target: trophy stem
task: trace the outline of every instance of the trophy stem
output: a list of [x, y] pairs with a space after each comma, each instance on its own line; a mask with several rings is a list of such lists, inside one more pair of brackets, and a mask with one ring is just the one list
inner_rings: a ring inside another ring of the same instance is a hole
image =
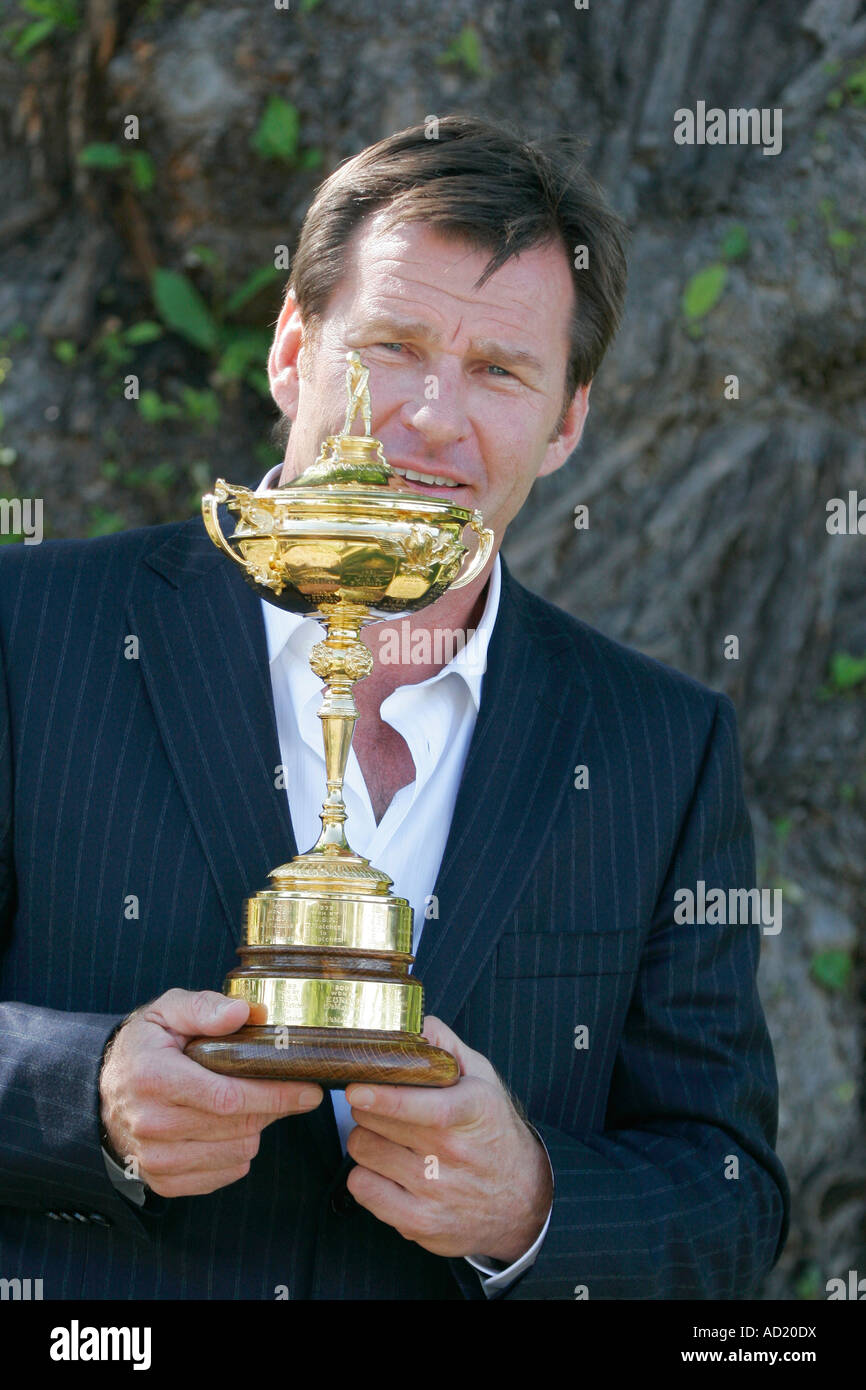
[[353, 685], [372, 671], [373, 655], [360, 638], [361, 627], [370, 614], [366, 606], [339, 601], [322, 612], [327, 634], [325, 641], [316, 645], [310, 655], [310, 667], [325, 683], [325, 692], [318, 716], [322, 722], [327, 788], [321, 812], [322, 832], [310, 854], [353, 854], [345, 835], [344, 826], [347, 816], [343, 795], [343, 783], [358, 712], [353, 696]]

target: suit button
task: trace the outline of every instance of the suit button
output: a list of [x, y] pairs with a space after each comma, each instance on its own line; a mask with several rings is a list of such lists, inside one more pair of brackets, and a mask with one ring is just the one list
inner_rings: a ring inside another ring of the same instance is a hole
[[47, 1217], [56, 1221], [61, 1220], [61, 1216], [58, 1212], [51, 1210], [46, 1212]]
[[73, 1219], [82, 1223], [89, 1224], [90, 1218], [82, 1213], [77, 1211], [72, 1213]]
[[74, 1221], [74, 1217], [70, 1212], [66, 1211], [60, 1211], [58, 1214], [60, 1219], [66, 1222], [70, 1223]]
[[92, 1212], [87, 1217], [83, 1218], [94, 1224], [105, 1227], [110, 1227], [112, 1224], [112, 1220], [97, 1212]]
[[354, 1212], [356, 1205], [355, 1200], [350, 1192], [345, 1187], [341, 1188], [331, 1196], [330, 1205], [332, 1212], [338, 1215], [348, 1215]]

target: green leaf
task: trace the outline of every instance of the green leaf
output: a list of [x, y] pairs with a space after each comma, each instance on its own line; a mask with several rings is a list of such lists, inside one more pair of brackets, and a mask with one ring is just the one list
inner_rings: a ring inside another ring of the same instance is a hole
[[300, 136], [300, 117], [297, 108], [276, 95], [271, 93], [258, 126], [251, 139], [252, 146], [262, 158], [293, 162], [297, 156]]
[[71, 365], [76, 361], [78, 352], [76, 344], [69, 340], [61, 340], [56, 341], [53, 348], [54, 354], [59, 361], [65, 365]]
[[248, 276], [230, 298], [225, 307], [226, 316], [232, 316], [245, 304], [257, 295], [261, 289], [275, 281], [283, 278], [283, 274], [271, 264], [256, 269]]
[[735, 224], [726, 232], [721, 248], [721, 254], [725, 260], [740, 260], [748, 254], [750, 247], [750, 241], [748, 229], [742, 224]]
[[170, 460], [162, 460], [149, 470], [146, 476], [146, 481], [153, 486], [162, 490], [166, 490], [177, 481], [177, 471], [175, 466]]
[[311, 148], [306, 150], [302, 153], [298, 162], [301, 169], [310, 169], [319, 167], [323, 161], [323, 152], [317, 148]]
[[152, 188], [155, 181], [155, 169], [153, 161], [150, 155], [143, 151], [134, 151], [128, 157], [134, 185], [138, 191], [143, 193], [147, 192]]
[[196, 346], [207, 352], [213, 351], [219, 343], [219, 328], [205, 302], [193, 285], [182, 273], [164, 269], [158, 269], [153, 272], [152, 290], [156, 308], [164, 323]]
[[162, 325], [152, 320], [142, 320], [125, 329], [122, 336], [125, 342], [131, 346], [138, 346], [155, 341], [163, 337], [164, 331]]
[[261, 367], [267, 360], [272, 336], [263, 329], [229, 329], [225, 336], [225, 347], [217, 365], [219, 375], [229, 380], [241, 379], [249, 367]]
[[813, 978], [824, 987], [833, 992], [840, 992], [846, 988], [852, 972], [852, 959], [847, 951], [836, 949], [829, 949], [816, 953], [812, 958], [810, 967]]
[[866, 105], [866, 63], [849, 75], [846, 79], [844, 85], [851, 97], [852, 104], [859, 106]]
[[111, 513], [98, 506], [91, 509], [87, 533], [88, 538], [94, 538], [111, 534], [124, 530], [126, 526], [126, 519], [117, 513]]
[[798, 1300], [816, 1300], [821, 1298], [825, 1291], [822, 1281], [823, 1277], [819, 1265], [809, 1262], [798, 1276], [794, 1285], [794, 1291]]
[[214, 426], [219, 422], [220, 414], [220, 402], [214, 391], [207, 389], [199, 390], [189, 387], [184, 387], [181, 394], [185, 411], [189, 417], [198, 423], [207, 426]]
[[261, 368], [250, 368], [244, 375], [244, 380], [264, 398], [270, 397], [270, 384], [268, 376], [265, 370]]
[[715, 263], [696, 273], [689, 281], [685, 288], [682, 299], [682, 306], [687, 319], [693, 321], [701, 319], [716, 305], [722, 294], [726, 283], [728, 271], [726, 265]]
[[105, 143], [93, 143], [86, 146], [79, 152], [78, 163], [85, 167], [103, 169], [118, 169], [126, 166], [128, 159], [128, 154], [115, 144]]
[[480, 75], [482, 71], [481, 48], [479, 34], [473, 25], [466, 23], [460, 32], [436, 59], [437, 65], [460, 64], [472, 75]]
[[27, 26], [22, 30], [12, 48], [13, 56], [18, 59], [25, 57], [33, 48], [50, 36], [55, 27], [54, 20], [46, 19]]
[[[157, 424], [167, 419], [176, 418], [181, 415], [181, 409], [176, 403], [163, 401], [156, 390], [149, 389], [142, 391], [138, 400], [138, 409], [143, 419], [150, 424]], [[127, 475], [127, 481], [133, 481], [133, 475], [130, 471]]]
[[856, 658], [845, 652], [833, 653], [830, 666], [830, 679], [835, 689], [840, 692], [850, 690], [866, 681], [866, 657]]
[[837, 88], [830, 91], [827, 95], [825, 101], [826, 106], [831, 109], [837, 109], [842, 106], [844, 99], [844, 92]]
[[829, 245], [835, 249], [848, 250], [857, 243], [857, 239], [856, 235], [849, 231], [840, 227], [835, 227], [828, 234], [827, 240]]

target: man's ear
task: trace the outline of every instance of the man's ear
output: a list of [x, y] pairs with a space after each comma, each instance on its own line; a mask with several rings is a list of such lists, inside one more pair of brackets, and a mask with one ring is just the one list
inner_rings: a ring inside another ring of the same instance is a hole
[[537, 476], [545, 476], [554, 472], [561, 467], [577, 446], [580, 440], [589, 408], [589, 398], [592, 381], [584, 386], [578, 387], [562, 420], [556, 435], [552, 437]]
[[268, 359], [268, 373], [272, 397], [282, 414], [294, 420], [297, 410], [299, 387], [299, 375], [303, 365], [300, 360], [304, 344], [304, 326], [293, 291], [289, 287], [278, 321]]

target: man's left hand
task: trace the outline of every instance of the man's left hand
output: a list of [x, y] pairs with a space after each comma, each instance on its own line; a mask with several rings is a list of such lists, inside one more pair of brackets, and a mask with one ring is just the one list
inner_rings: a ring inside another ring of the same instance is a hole
[[449, 1257], [484, 1256], [511, 1264], [531, 1247], [547, 1220], [553, 1189], [549, 1160], [539, 1140], [523, 1121], [489, 1060], [464, 1044], [438, 1018], [427, 1016], [423, 1036], [454, 1055], [462, 1072], [457, 1083], [448, 1088], [354, 1084], [345, 1091], [357, 1126], [349, 1135], [346, 1148], [356, 1165], [347, 1177], [347, 1188], [358, 1203], [402, 1235], [435, 1254]]

